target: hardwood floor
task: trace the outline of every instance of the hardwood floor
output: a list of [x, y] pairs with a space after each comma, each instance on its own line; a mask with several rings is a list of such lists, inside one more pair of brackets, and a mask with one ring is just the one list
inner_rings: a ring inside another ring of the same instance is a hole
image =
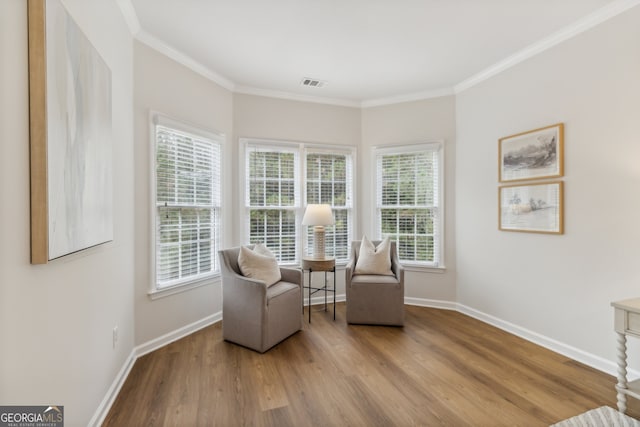
[[[313, 312], [311, 325], [305, 319], [303, 329], [263, 355], [222, 340], [220, 322], [138, 359], [103, 425], [108, 426], [366, 426], [546, 426], [602, 405], [615, 406], [614, 378], [457, 312], [406, 305], [406, 323], [403, 328], [345, 325], [345, 303], [338, 303], [335, 323], [330, 313]], [[640, 406], [630, 398], [628, 415], [638, 418]]]

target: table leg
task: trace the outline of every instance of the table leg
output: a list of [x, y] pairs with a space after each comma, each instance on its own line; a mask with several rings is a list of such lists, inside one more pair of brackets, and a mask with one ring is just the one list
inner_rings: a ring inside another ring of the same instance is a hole
[[328, 289], [327, 278], [327, 273], [325, 270], [324, 275], [324, 288], [325, 306], [325, 310], [323, 311], [327, 312], [327, 293]]
[[616, 387], [617, 391], [617, 404], [619, 412], [624, 414], [626, 411], [626, 394], [622, 391], [627, 389], [627, 374], [626, 335], [623, 333], [617, 333], [617, 383]]
[[309, 269], [309, 278], [308, 287], [309, 285], [308, 292], [308, 305], [309, 319], [309, 323], [311, 323], [311, 287], [312, 271], [313, 270]]
[[332, 270], [333, 274], [333, 319], [335, 322], [336, 303], [336, 293], [337, 289], [336, 288], [336, 277], [335, 266]]

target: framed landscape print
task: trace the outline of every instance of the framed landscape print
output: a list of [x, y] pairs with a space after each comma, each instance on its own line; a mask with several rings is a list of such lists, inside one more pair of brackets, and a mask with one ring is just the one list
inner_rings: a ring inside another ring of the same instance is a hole
[[499, 182], [505, 182], [547, 178], [554, 178], [563, 176], [563, 165], [564, 161], [563, 154], [563, 123], [554, 125], [525, 132], [499, 139]]
[[499, 188], [499, 229], [505, 231], [513, 231], [556, 234], [563, 234], [563, 181], [503, 186]]
[[31, 212], [31, 264], [40, 264], [103, 243], [113, 240], [112, 115], [111, 70], [69, 14], [60, 0], [28, 0], [30, 112]]

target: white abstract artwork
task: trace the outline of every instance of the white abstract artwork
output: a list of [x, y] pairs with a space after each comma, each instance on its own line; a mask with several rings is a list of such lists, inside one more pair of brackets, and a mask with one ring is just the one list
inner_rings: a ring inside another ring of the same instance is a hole
[[47, 0], [46, 5], [46, 78], [48, 211], [48, 251], [50, 260], [113, 240], [112, 130], [111, 71], [95, 49], [65, 9], [59, 0]]

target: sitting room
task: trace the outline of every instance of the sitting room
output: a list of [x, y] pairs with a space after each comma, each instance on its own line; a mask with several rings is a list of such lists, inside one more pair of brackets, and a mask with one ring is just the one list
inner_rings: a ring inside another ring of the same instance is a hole
[[0, 424], [19, 421], [29, 407], [74, 426], [201, 425], [386, 425], [514, 426], [629, 425], [640, 417], [640, 300], [640, 227], [638, 223], [640, 177], [640, 0], [484, 1], [312, 1], [1, 0], [0, 5], [0, 178], [0, 343]]

